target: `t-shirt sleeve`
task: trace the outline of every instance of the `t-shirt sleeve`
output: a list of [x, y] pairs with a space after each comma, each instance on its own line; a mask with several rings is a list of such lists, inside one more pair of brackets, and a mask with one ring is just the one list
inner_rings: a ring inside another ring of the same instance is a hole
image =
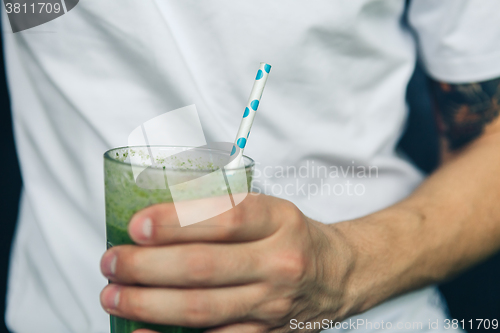
[[417, 34], [419, 42], [419, 52], [428, 73], [434, 79], [451, 83], [461, 83], [482, 81], [500, 77], [500, 0], [414, 0], [410, 2], [409, 13], [409, 22]]

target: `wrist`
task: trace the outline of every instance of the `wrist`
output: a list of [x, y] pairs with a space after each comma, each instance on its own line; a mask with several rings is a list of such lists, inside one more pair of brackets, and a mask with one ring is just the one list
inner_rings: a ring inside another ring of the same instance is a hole
[[327, 314], [329, 319], [342, 320], [356, 313], [356, 298], [349, 287], [352, 273], [354, 270], [357, 256], [356, 249], [346, 236], [343, 228], [338, 228], [336, 224], [329, 225], [311, 220], [310, 221], [313, 226], [312, 230], [316, 230], [316, 242], [323, 244], [316, 248], [318, 252], [314, 255], [317, 259], [317, 285], [323, 285], [323, 295], [325, 300], [323, 308], [323, 312]]
[[[344, 270], [332, 274], [342, 274], [344, 292], [345, 312], [348, 317], [365, 311], [390, 298], [416, 287], [423, 285], [427, 280], [423, 277], [410, 274], [417, 263], [420, 256], [417, 244], [420, 237], [425, 219], [418, 211], [399, 206], [394, 206], [358, 219], [334, 224], [328, 226], [331, 231], [332, 241], [341, 245], [336, 245], [338, 252], [337, 257], [342, 256]], [[335, 264], [334, 271], [338, 268]]]

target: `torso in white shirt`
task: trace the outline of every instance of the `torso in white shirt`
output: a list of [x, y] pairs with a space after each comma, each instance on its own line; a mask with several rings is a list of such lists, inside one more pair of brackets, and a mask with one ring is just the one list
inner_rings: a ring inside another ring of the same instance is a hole
[[[397, 155], [395, 148], [406, 119], [405, 93], [416, 59], [416, 40], [401, 23], [404, 7], [403, 0], [371, 1], [367, 0], [290, 2], [286, 1], [133, 1], [85, 0], [66, 15], [23, 33], [4, 33], [8, 76], [11, 94], [17, 145], [24, 181], [21, 215], [12, 257], [9, 285], [7, 322], [12, 331], [20, 333], [45, 332], [108, 332], [109, 321], [99, 302], [99, 293], [106, 283], [99, 271], [99, 261], [105, 247], [102, 153], [109, 148], [126, 145], [128, 135], [135, 127], [160, 114], [191, 104], [196, 104], [207, 140], [232, 142], [257, 68], [260, 61], [271, 63], [273, 67], [245, 152], [258, 162], [255, 190], [290, 199], [311, 218], [330, 223], [365, 215], [388, 206], [407, 196], [422, 180], [423, 176], [408, 162]], [[430, 287], [394, 299], [359, 316], [371, 322], [423, 321], [445, 319], [438, 293]], [[414, 24], [427, 20], [428, 14], [422, 8], [414, 8]], [[4, 14], [4, 30], [10, 30]]]

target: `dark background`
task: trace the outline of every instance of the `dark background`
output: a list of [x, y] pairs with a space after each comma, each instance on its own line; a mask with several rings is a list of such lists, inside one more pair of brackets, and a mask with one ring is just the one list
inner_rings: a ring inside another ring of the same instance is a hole
[[[14, 146], [12, 130], [12, 124], [10, 110], [10, 106], [5, 79], [5, 73], [3, 59], [3, 50], [0, 50], [0, 136], [0, 150], [4, 152], [0, 161], [0, 219], [1, 223], [0, 244], [0, 298], [5, 295], [9, 253], [12, 237], [15, 227], [18, 209], [18, 204], [21, 186], [21, 179]], [[0, 327], [0, 332], [8, 332], [2, 319]], [[0, 302], [0, 312], [2, 315], [5, 311], [4, 302]]]
[[[2, 153], [2, 158], [0, 162], [1, 187], [0, 194], [0, 217], [2, 225], [0, 236], [0, 299], [5, 294], [9, 252], [17, 217], [19, 196], [21, 187], [21, 179], [14, 146], [9, 100], [5, 80], [2, 51], [0, 57], [0, 147]], [[478, 318], [485, 319], [500, 319], [500, 254], [479, 265], [451, 281], [440, 286], [449, 306], [451, 314], [454, 318], [469, 320]], [[407, 99], [410, 106], [409, 125], [400, 143], [401, 147], [423, 171], [430, 172], [436, 167], [438, 160], [438, 151], [437, 136], [427, 84], [427, 79], [418, 65], [409, 86]], [[0, 332], [8, 332], [2, 320], [0, 327]], [[0, 313], [4, 313], [4, 302], [0, 302]], [[475, 329], [468, 331], [473, 332], [484, 331]]]

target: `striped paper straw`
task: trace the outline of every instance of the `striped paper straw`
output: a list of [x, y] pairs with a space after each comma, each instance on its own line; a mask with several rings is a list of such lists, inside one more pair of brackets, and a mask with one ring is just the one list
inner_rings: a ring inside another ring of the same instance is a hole
[[232, 157], [236, 152], [236, 145], [240, 148], [237, 156], [225, 167], [229, 169], [238, 167], [243, 154], [243, 151], [247, 143], [253, 121], [261, 99], [262, 95], [271, 67], [268, 63], [261, 62], [248, 102], [244, 112], [243, 116], [231, 153]]

